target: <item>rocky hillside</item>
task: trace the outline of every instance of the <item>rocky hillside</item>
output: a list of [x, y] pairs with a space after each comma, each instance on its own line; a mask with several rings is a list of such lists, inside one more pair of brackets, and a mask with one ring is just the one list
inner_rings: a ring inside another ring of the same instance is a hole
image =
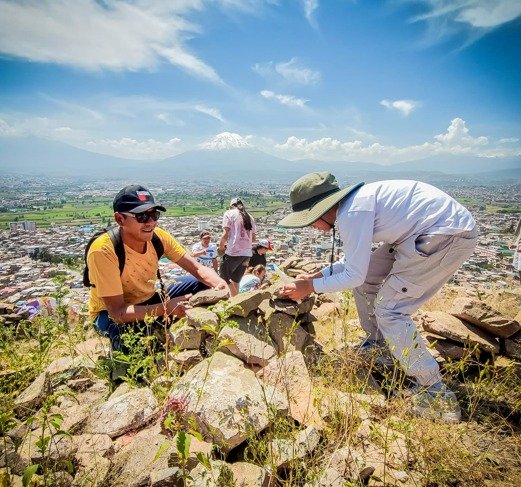
[[[270, 287], [229, 298], [221, 292], [207, 290], [193, 297], [186, 318], [165, 325], [156, 338], [128, 336], [129, 355], [111, 357], [107, 340], [96, 335], [87, 323], [71, 323], [62, 309], [54, 316], [4, 326], [2, 338], [1, 402], [0, 485], [89, 486], [293, 486], [322, 487], [367, 485], [438, 486], [517, 486], [521, 475], [521, 330], [519, 310], [521, 295], [516, 289], [491, 296], [471, 295], [460, 289], [445, 290], [414, 318], [462, 405], [465, 421], [455, 426], [412, 416], [406, 396], [407, 380], [393, 364], [382, 365], [378, 358], [362, 354], [353, 346], [362, 334], [350, 294], [317, 295], [298, 303], [278, 299], [276, 281]], [[318, 263], [288, 259], [283, 269], [290, 274], [313, 271]]]

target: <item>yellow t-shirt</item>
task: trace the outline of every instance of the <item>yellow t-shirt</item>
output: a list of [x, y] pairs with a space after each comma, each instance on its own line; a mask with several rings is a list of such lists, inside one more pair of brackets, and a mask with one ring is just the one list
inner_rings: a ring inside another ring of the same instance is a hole
[[[93, 320], [99, 312], [106, 309], [102, 297], [118, 296], [122, 294], [126, 303], [131, 304], [137, 304], [145, 301], [152, 297], [155, 291], [155, 283], [157, 279], [158, 259], [152, 242], [147, 242], [146, 252], [142, 255], [125, 245], [125, 265], [122, 274], [120, 275], [118, 259], [109, 236], [106, 232], [95, 240], [90, 247], [87, 257], [90, 281], [94, 286], [90, 287], [89, 304], [89, 313]], [[186, 251], [169, 233], [160, 228], [156, 227], [155, 232], [162, 241], [164, 248], [164, 255], [172, 261], [176, 262], [185, 255]]]

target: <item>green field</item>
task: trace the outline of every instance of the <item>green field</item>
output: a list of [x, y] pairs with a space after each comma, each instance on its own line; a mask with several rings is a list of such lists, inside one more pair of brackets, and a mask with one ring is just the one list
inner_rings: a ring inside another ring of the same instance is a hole
[[[0, 212], [0, 229], [7, 229], [10, 222], [23, 221], [34, 221], [38, 228], [46, 228], [53, 224], [61, 225], [105, 224], [113, 220], [112, 200], [91, 199], [71, 202], [51, 204], [37, 209], [20, 210], [13, 212]], [[222, 215], [226, 208], [221, 208], [221, 200], [204, 202], [199, 198], [184, 199], [182, 205], [178, 201], [172, 202], [164, 201], [167, 211], [164, 216], [170, 217], [193, 216]], [[255, 217], [263, 216], [286, 205], [284, 202], [261, 198], [256, 200], [254, 206], [246, 208]]]
[[462, 204], [467, 207], [479, 207], [483, 208], [485, 213], [488, 214], [504, 213], [515, 214], [521, 213], [521, 205], [512, 203], [504, 202], [488, 202], [474, 198], [461, 197], [456, 199]]

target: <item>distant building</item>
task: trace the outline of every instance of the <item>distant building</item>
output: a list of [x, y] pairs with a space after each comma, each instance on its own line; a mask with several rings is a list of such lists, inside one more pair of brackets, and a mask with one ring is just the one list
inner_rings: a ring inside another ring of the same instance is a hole
[[34, 221], [23, 221], [19, 222], [11, 222], [9, 223], [10, 231], [12, 232], [23, 231], [32, 232], [36, 231], [36, 225]]
[[200, 232], [209, 228], [210, 226], [209, 222], [208, 221], [204, 221], [200, 220], [197, 223], [198, 231]]

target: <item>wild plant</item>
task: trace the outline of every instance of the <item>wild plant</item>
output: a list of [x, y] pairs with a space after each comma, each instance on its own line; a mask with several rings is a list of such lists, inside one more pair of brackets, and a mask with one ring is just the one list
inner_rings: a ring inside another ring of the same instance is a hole
[[71, 437], [70, 433], [62, 429], [63, 415], [52, 411], [53, 407], [57, 404], [58, 398], [64, 395], [69, 395], [71, 392], [64, 391], [49, 395], [45, 400], [39, 412], [35, 415], [28, 417], [25, 422], [30, 428], [36, 421], [39, 426], [39, 435], [35, 445], [38, 450], [40, 459], [39, 463], [29, 465], [24, 471], [22, 480], [24, 487], [31, 485], [31, 479], [38, 472], [41, 476], [44, 487], [50, 487], [54, 485], [54, 472], [65, 468], [71, 475], [74, 471], [74, 466], [71, 459], [66, 459], [57, 463], [52, 461], [52, 454], [53, 448], [57, 448], [60, 440], [66, 437]]

